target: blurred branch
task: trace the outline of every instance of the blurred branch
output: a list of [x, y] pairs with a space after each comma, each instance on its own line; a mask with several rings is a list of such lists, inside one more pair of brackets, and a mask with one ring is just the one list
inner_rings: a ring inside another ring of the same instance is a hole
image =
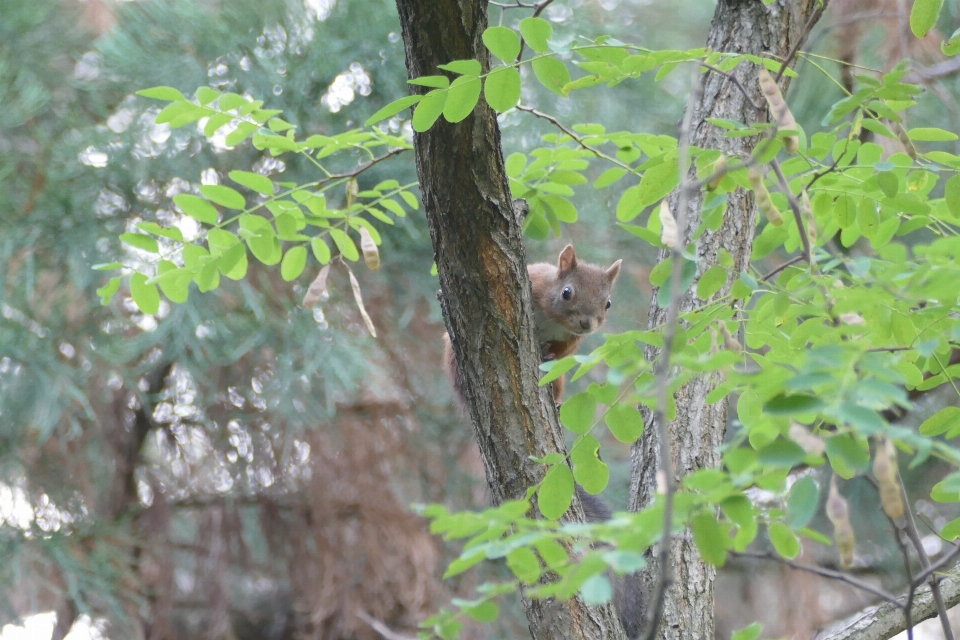
[[416, 640], [415, 636], [407, 636], [399, 633], [391, 629], [383, 622], [369, 615], [362, 609], [356, 610], [356, 616], [368, 625], [375, 631], [387, 640]]
[[[889, 602], [866, 609], [846, 619], [829, 626], [816, 636], [815, 640], [885, 640], [907, 629], [906, 620], [902, 610], [907, 600], [907, 595], [901, 595], [893, 602]], [[937, 615], [937, 607], [930, 589], [929, 584], [917, 589], [910, 612], [913, 623], [929, 619]], [[949, 608], [960, 603], [960, 579], [951, 577], [941, 579], [940, 588], [945, 604]]]

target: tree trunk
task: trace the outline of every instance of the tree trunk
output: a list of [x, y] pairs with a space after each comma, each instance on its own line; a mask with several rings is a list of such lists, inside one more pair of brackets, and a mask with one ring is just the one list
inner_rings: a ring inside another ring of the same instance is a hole
[[[454, 126], [441, 119], [428, 131], [414, 136], [416, 164], [441, 285], [444, 317], [452, 341], [494, 503], [524, 497], [527, 488], [541, 481], [545, 467], [529, 458], [566, 450], [549, 387], [538, 388], [539, 349], [534, 333], [534, 317], [520, 223], [515, 216], [504, 167], [496, 114], [482, 101], [468, 118]], [[483, 0], [397, 0], [409, 78], [440, 73], [436, 65], [459, 59], [478, 58], [486, 71], [490, 61], [480, 37], [487, 24], [487, 3]], [[530, 630], [534, 639], [577, 639], [624, 638], [623, 631], [610, 606], [586, 607], [578, 598], [562, 603], [551, 600], [536, 601], [523, 597]], [[583, 518], [581, 507], [575, 498], [574, 517]]]
[[[713, 50], [784, 58], [807, 37], [810, 18], [821, 14], [817, 0], [781, 0], [767, 7], [759, 0], [719, 0], [706, 46]], [[722, 381], [717, 374], [698, 377], [676, 392], [677, 418], [666, 427], [671, 438], [672, 468], [676, 480], [702, 468], [716, 468], [720, 462], [718, 448], [723, 441], [727, 419], [727, 400], [708, 406], [705, 396]], [[667, 593], [658, 637], [662, 639], [714, 638], [714, 568], [702, 560], [690, 537], [673, 539], [670, 552], [672, 583]], [[708, 123], [706, 118], [723, 118], [746, 123], [767, 119], [766, 105], [757, 81], [757, 67], [743, 63], [731, 73], [740, 81], [754, 104], [763, 107], [758, 113], [732, 80], [710, 71], [701, 77], [699, 102], [694, 106], [689, 144], [699, 147], [721, 149], [729, 156], [748, 156], [759, 138], [726, 138], [722, 130]], [[752, 192], [739, 189], [731, 193], [721, 228], [715, 232], [706, 230], [696, 242], [698, 277], [717, 263], [720, 248], [727, 250], [733, 258], [732, 276], [715, 297], [727, 295], [738, 273], [749, 268], [757, 213]], [[660, 465], [658, 434], [648, 413], [643, 437], [632, 447], [631, 510], [638, 510], [652, 503], [656, 490], [656, 472]], [[702, 193], [692, 194], [687, 206], [684, 243], [688, 245], [701, 222]], [[660, 575], [655, 556], [650, 561], [642, 577], [645, 595], [654, 593]], [[666, 309], [658, 306], [654, 294], [647, 325], [652, 328], [666, 321]], [[681, 313], [701, 306], [692, 285], [680, 302]], [[671, 209], [677, 211], [677, 193], [671, 197]], [[660, 262], [670, 256], [668, 249], [660, 252]], [[654, 357], [657, 350], [651, 350], [647, 357]], [[780, 86], [786, 91], [786, 76]]]

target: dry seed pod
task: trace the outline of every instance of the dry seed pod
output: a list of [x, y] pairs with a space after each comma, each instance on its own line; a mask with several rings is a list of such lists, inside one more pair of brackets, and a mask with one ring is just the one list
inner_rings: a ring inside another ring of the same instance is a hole
[[814, 217], [812, 211], [812, 204], [805, 188], [801, 192], [801, 207], [807, 219], [807, 227], [808, 237], [811, 245], [815, 244], [817, 239], [817, 232]]
[[309, 286], [304, 296], [302, 303], [305, 308], [311, 308], [317, 304], [323, 298], [326, 293], [326, 283], [330, 268], [330, 264], [326, 264], [321, 270]]
[[840, 555], [841, 565], [846, 568], [852, 566], [855, 541], [854, 531], [850, 522], [847, 502], [839, 493], [836, 487], [836, 474], [832, 478], [826, 506], [826, 514], [834, 526], [834, 538]]
[[377, 337], [376, 330], [364, 304], [360, 287], [358, 282], [352, 270], [348, 266], [347, 269], [354, 298], [361, 316], [366, 326], [372, 337]]
[[661, 233], [661, 242], [667, 247], [672, 248], [676, 245], [678, 238], [678, 227], [675, 219], [670, 211], [667, 201], [663, 200], [660, 205], [659, 214], [662, 228]]
[[754, 191], [757, 205], [767, 218], [772, 225], [779, 226], [783, 224], [783, 218], [778, 209], [774, 206], [769, 193], [764, 184], [762, 175], [756, 169], [752, 168], [749, 171], [749, 180]]
[[368, 267], [372, 270], [377, 270], [380, 266], [380, 258], [377, 246], [369, 231], [364, 226], [359, 227], [360, 245], [364, 260]]
[[888, 516], [895, 521], [904, 515], [904, 505], [902, 500], [898, 478], [897, 460], [895, 447], [890, 439], [882, 438], [877, 444], [873, 469], [874, 474], [878, 482], [881, 505]]
[[707, 166], [706, 175], [711, 178], [706, 186], [708, 190], [712, 191], [717, 189], [724, 176], [722, 175], [727, 167], [727, 157], [722, 153], [714, 162]]
[[[796, 131], [797, 127], [795, 119], [782, 95], [778, 86], [765, 67], [761, 67], [759, 74], [759, 84], [777, 125], [778, 131]], [[798, 146], [798, 136], [790, 135], [783, 138], [784, 149], [789, 153], [795, 153]]]
[[820, 455], [824, 453], [825, 448], [825, 444], [819, 437], [808, 431], [806, 427], [796, 422], [791, 422], [789, 433], [790, 439], [797, 443], [807, 454]]
[[917, 151], [906, 131], [900, 123], [894, 121], [890, 121], [891, 127], [904, 148], [905, 152], [915, 161], [917, 157]]
[[720, 324], [720, 330], [724, 340], [724, 345], [727, 350], [737, 353], [741, 353], [743, 350], [742, 346], [738, 340], [732, 336], [727, 328], [726, 323], [722, 322]]

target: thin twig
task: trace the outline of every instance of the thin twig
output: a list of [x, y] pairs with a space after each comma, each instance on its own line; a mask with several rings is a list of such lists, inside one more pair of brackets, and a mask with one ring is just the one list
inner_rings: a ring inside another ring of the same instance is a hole
[[955, 559], [960, 553], [960, 545], [956, 545], [951, 548], [948, 554], [931, 564], [913, 577], [913, 582], [918, 585], [925, 581], [929, 577], [944, 567]]
[[658, 485], [661, 479], [664, 505], [664, 521], [658, 560], [660, 574], [652, 603], [651, 618], [644, 640], [653, 640], [657, 633], [662, 616], [666, 593], [673, 580], [670, 564], [670, 553], [675, 485], [671, 445], [665, 410], [670, 371], [670, 358], [679, 318], [680, 303], [682, 296], [680, 289], [682, 270], [682, 253], [687, 241], [687, 211], [690, 181], [688, 162], [690, 132], [694, 106], [698, 102], [700, 90], [699, 74], [696, 70], [693, 74], [690, 94], [678, 136], [678, 165], [680, 177], [676, 215], [678, 238], [671, 249], [672, 263], [671, 282], [671, 295], [663, 331], [663, 347], [660, 353], [655, 374], [657, 382], [657, 405], [655, 416], [659, 441], [660, 468], [657, 473]]
[[796, 264], [805, 260], [805, 256], [801, 255], [793, 258], [780, 265], [760, 278], [760, 282], [765, 282], [777, 275], [784, 270]]
[[355, 614], [357, 617], [368, 625], [381, 636], [387, 640], [416, 640], [415, 637], [401, 634], [391, 629], [384, 623], [378, 619], [371, 616], [362, 609], [358, 609]]
[[798, 202], [790, 189], [789, 185], [777, 159], [773, 158], [770, 163], [771, 167], [776, 175], [790, 207], [793, 213], [804, 250], [804, 256], [808, 264], [812, 267], [814, 266], [813, 256], [805, 225], [803, 220], [803, 216]]
[[811, 14], [802, 32], [797, 37], [794, 44], [782, 61], [780, 69], [774, 78], [775, 82], [779, 82], [788, 66], [799, 51], [800, 46], [805, 42], [808, 35], [821, 16], [826, 7], [826, 3], [821, 3]]
[[800, 564], [770, 553], [750, 552], [730, 552], [731, 556], [758, 559], [773, 560], [797, 570], [804, 571], [844, 583], [874, 595], [889, 603], [901, 606], [895, 597], [881, 589], [851, 577], [845, 573], [824, 568]]
[[[902, 499], [905, 506], [905, 530], [917, 553], [922, 567], [926, 571], [931, 564], [924, 548], [910, 507], [909, 499], [901, 482], [898, 482]], [[947, 615], [947, 610], [939, 584], [939, 579], [931, 574], [929, 582], [944, 634], [945, 640], [955, 640]], [[912, 590], [915, 583], [911, 583]], [[912, 603], [908, 602], [908, 606], [912, 606]]]
[[759, 111], [762, 108], [754, 102], [743, 85], [738, 78], [731, 73], [722, 70], [714, 66], [704, 62], [699, 62], [700, 65], [720, 75], [725, 77], [736, 85], [749, 105], [755, 110]]

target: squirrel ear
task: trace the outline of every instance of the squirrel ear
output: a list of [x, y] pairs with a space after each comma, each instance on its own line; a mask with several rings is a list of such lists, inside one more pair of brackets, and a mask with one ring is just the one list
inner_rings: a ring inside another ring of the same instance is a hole
[[606, 273], [608, 278], [612, 284], [616, 279], [620, 271], [622, 260], [618, 259], [607, 269]]
[[563, 272], [576, 267], [577, 261], [575, 250], [572, 244], [568, 244], [560, 254], [558, 263], [559, 271]]

